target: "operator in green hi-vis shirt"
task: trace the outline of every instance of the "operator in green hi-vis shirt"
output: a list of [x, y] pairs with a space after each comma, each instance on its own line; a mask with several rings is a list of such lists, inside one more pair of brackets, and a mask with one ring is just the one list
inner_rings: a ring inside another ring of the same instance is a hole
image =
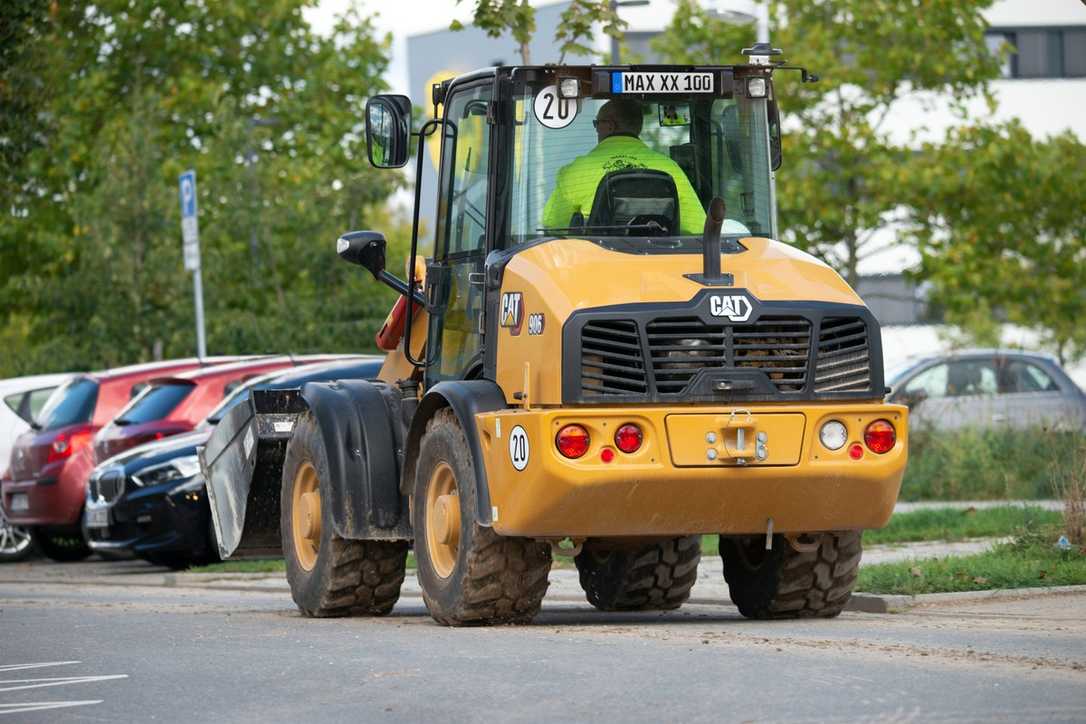
[[689, 180], [678, 164], [668, 157], [649, 148], [639, 137], [642, 129], [643, 115], [641, 104], [634, 99], [613, 99], [602, 105], [594, 122], [599, 141], [594, 149], [559, 170], [554, 191], [544, 207], [542, 222], [544, 227], [555, 228], [568, 227], [574, 214], [579, 213], [588, 218], [600, 182], [606, 174], [619, 170], [640, 168], [666, 172], [674, 178], [679, 201], [680, 234], [700, 234], [704, 225], [705, 212], [698, 197]]

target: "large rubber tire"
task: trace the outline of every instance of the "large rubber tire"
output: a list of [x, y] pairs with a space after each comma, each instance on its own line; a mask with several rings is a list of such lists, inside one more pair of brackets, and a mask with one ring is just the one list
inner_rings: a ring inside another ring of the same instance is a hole
[[83, 560], [90, 556], [92, 552], [78, 529], [63, 529], [37, 528], [34, 532], [34, 537], [42, 554], [55, 561], [62, 562], [75, 562]]
[[631, 550], [603, 550], [587, 548], [575, 557], [581, 585], [590, 604], [603, 611], [641, 611], [677, 609], [688, 600], [691, 590], [697, 579], [697, 571], [701, 556], [700, 535], [669, 539]]
[[743, 616], [756, 619], [777, 619], [838, 616], [848, 602], [856, 579], [862, 553], [861, 532], [814, 535], [818, 547], [808, 552], [797, 552], [780, 534], [774, 537], [771, 551], [764, 550], [764, 536], [735, 538], [720, 536], [720, 546], [725, 578], [728, 583], [731, 598]]
[[[339, 617], [351, 615], [385, 615], [391, 611], [398, 599], [405, 574], [408, 541], [365, 541], [344, 539], [334, 534], [330, 503], [331, 493], [327, 453], [317, 423], [309, 412], [301, 416], [288, 444], [282, 474], [280, 527], [288, 581], [294, 601], [302, 613], [311, 617]], [[301, 468], [308, 465], [315, 471], [321, 500], [326, 502], [320, 506], [320, 536], [314, 559], [308, 567], [301, 560], [294, 536], [293, 517], [293, 491]]]
[[[477, 523], [474, 467], [468, 443], [453, 411], [444, 408], [429, 421], [421, 442], [412, 499], [412, 520], [415, 533], [415, 553], [424, 601], [434, 621], [450, 626], [528, 623], [538, 612], [548, 586], [548, 577], [552, 560], [549, 546], [530, 539], [504, 537]], [[427, 524], [428, 516], [427, 492], [439, 468], [451, 471], [459, 509], [458, 544], [450, 556], [447, 575], [441, 573], [442, 562], [435, 563], [431, 555], [430, 542], [436, 534]]]

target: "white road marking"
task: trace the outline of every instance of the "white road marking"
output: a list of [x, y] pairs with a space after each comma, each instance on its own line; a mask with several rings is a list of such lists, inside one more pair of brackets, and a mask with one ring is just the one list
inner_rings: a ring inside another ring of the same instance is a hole
[[77, 664], [82, 663], [79, 661], [61, 661], [57, 662], [48, 662], [28, 664], [6, 665], [0, 665], [0, 673], [28, 669], [42, 668], [46, 667]]
[[83, 701], [36, 702], [28, 702], [12, 704], [0, 704], [0, 715], [47, 710], [100, 704], [104, 700], [85, 700]]
[[[126, 673], [117, 675], [93, 676], [53, 677], [37, 679], [0, 680], [0, 692], [6, 692], [82, 683], [90, 683], [127, 678]], [[2, 686], [14, 683], [15, 686]]]

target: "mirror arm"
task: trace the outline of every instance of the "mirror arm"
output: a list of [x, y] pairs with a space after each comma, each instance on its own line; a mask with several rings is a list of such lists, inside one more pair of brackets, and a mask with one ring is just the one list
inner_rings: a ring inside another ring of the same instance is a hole
[[[410, 134], [417, 137], [417, 142], [414, 206], [411, 243], [409, 259], [409, 273], [413, 300], [419, 300], [424, 309], [431, 310], [424, 296], [414, 289], [415, 262], [417, 255], [422, 176], [423, 176], [423, 159], [425, 139], [435, 131], [442, 123], [436, 119], [431, 119], [422, 126], [417, 133]], [[408, 303], [406, 307], [404, 338], [404, 355], [408, 362], [417, 368], [424, 368], [431, 360], [426, 359], [418, 360], [413, 357], [411, 345], [411, 336], [415, 305]], [[407, 295], [408, 283], [403, 283], [401, 294]], [[429, 357], [429, 348], [424, 354]]]
[[412, 292], [410, 291], [406, 282], [386, 271], [382, 271], [375, 276], [377, 280], [390, 287], [402, 296], [406, 296], [411, 295], [415, 303], [427, 309], [427, 303], [421, 291], [417, 289]]

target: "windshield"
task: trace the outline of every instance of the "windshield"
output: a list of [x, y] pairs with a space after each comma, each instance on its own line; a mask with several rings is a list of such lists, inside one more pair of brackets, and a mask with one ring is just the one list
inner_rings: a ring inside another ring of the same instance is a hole
[[715, 197], [723, 198], [726, 208], [725, 236], [769, 235], [771, 214], [769, 155], [765, 99], [670, 94], [666, 97], [558, 99], [553, 85], [527, 85], [515, 104], [510, 231], [515, 244], [543, 237], [568, 236], [593, 239], [624, 237], [625, 246], [640, 244], [645, 250], [690, 253], [699, 250], [707, 205]]
[[92, 419], [97, 400], [98, 384], [90, 378], [76, 378], [57, 389], [48, 400], [37, 419], [37, 424], [41, 429], [49, 430], [88, 422]]
[[188, 395], [194, 387], [191, 382], [153, 385], [130, 403], [128, 407], [117, 416], [114, 422], [118, 425], [138, 424], [160, 420], [166, 418]]

